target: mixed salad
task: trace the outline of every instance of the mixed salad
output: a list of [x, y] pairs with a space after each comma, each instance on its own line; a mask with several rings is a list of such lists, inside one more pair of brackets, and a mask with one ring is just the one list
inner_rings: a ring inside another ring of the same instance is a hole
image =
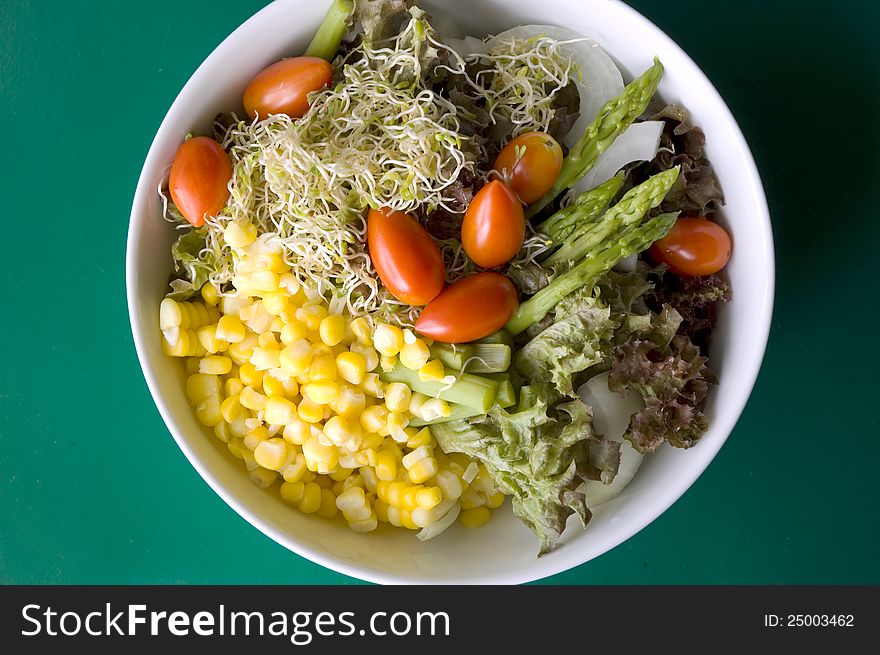
[[246, 465], [252, 480], [307, 513], [342, 517], [355, 531], [370, 532], [383, 523], [418, 531], [419, 539], [432, 538], [457, 521], [477, 528], [509, 497], [513, 511], [537, 536], [540, 555], [554, 549], [572, 513], [586, 526], [595, 507], [615, 496], [632, 479], [643, 456], [663, 446], [692, 447], [708, 427], [702, 408], [714, 379], [706, 359], [717, 305], [730, 299], [729, 285], [718, 275], [731, 256], [731, 238], [712, 218], [724, 199], [703, 149], [704, 137], [682, 106], [664, 105], [654, 96], [664, 68], [657, 59], [629, 84], [598, 43], [568, 29], [543, 25], [520, 26], [485, 39], [440, 33], [412, 0], [335, 0], [305, 54], [278, 61], [258, 74], [243, 93], [244, 114], [218, 114], [212, 135], [190, 136], [180, 145], [160, 194], [180, 233], [171, 251], [177, 268], [159, 312], [166, 353], [186, 359], [186, 391], [198, 418]]

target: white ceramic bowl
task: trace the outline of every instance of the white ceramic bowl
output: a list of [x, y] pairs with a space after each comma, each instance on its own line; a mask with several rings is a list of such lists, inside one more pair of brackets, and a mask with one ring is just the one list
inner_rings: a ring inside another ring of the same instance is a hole
[[686, 451], [667, 448], [647, 458], [632, 483], [615, 500], [598, 508], [586, 531], [572, 518], [558, 549], [537, 560], [535, 536], [510, 513], [509, 505], [479, 531], [456, 526], [434, 540], [422, 544], [410, 532], [391, 528], [364, 535], [351, 533], [344, 525], [293, 511], [275, 494], [260, 490], [249, 481], [241, 462], [232, 458], [221, 443], [197, 423], [183, 393], [181, 363], [162, 355], [157, 309], [164, 294], [172, 264], [169, 252], [174, 230], [163, 220], [156, 190], [187, 131], [207, 133], [212, 118], [219, 110], [240, 110], [242, 91], [260, 69], [283, 57], [303, 52], [330, 0], [280, 0], [264, 8], [229, 36], [202, 64], [181, 91], [158, 130], [143, 167], [132, 207], [127, 250], [127, 290], [132, 332], [143, 371], [159, 411], [182, 451], [208, 484], [242, 517], [283, 546], [324, 566], [355, 577], [382, 583], [519, 583], [542, 578], [584, 563], [623, 542], [659, 516], [689, 488], [717, 453], [736, 423], [756, 379], [769, 332], [774, 284], [774, 266], [771, 227], [762, 186], [747, 144], [725, 103], [693, 61], [659, 29], [628, 6], [615, 0], [441, 0], [422, 3], [429, 11], [455, 21], [465, 32], [480, 35], [527, 23], [564, 24], [598, 40], [630, 79], [648, 67], [656, 54], [667, 68], [658, 93], [667, 101], [682, 102], [707, 135], [707, 150], [728, 199], [723, 219], [736, 245], [727, 270], [735, 298], [723, 311], [713, 339], [712, 365], [721, 380], [708, 402], [709, 430], [696, 447]]

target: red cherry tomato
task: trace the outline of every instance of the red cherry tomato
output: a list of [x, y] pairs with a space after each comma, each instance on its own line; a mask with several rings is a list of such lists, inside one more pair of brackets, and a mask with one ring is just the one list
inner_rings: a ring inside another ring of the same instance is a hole
[[649, 252], [654, 262], [667, 264], [673, 272], [683, 276], [697, 277], [717, 273], [726, 265], [731, 255], [732, 246], [730, 236], [720, 225], [701, 217], [683, 217], [678, 219], [669, 234], [652, 245]]
[[554, 138], [544, 132], [528, 132], [510, 141], [502, 150], [495, 161], [494, 169], [502, 174], [512, 189], [524, 203], [530, 204], [541, 198], [550, 190], [560, 174], [563, 162], [563, 153], [560, 145]]
[[449, 286], [424, 309], [415, 324], [416, 331], [435, 340], [448, 343], [458, 343], [472, 341], [486, 336], [502, 328], [514, 314], [519, 304], [519, 292], [509, 278], [498, 273], [487, 271], [471, 275], [461, 279]]
[[205, 223], [205, 216], [215, 216], [224, 208], [229, 196], [228, 185], [233, 173], [231, 161], [221, 145], [211, 138], [202, 136], [189, 139], [179, 147], [171, 167], [169, 179], [169, 189], [173, 202], [184, 217], [194, 226], [199, 227]]
[[479, 191], [469, 205], [464, 217], [461, 230], [461, 242], [468, 256], [478, 265], [485, 268], [492, 268], [503, 265], [515, 256], [522, 246], [525, 234], [525, 218], [522, 205], [516, 195], [502, 182], [494, 180]]
[[309, 110], [308, 93], [326, 88], [332, 81], [332, 67], [328, 61], [316, 57], [302, 56], [282, 60], [266, 68], [253, 79], [245, 91], [243, 101], [245, 111], [253, 118], [265, 119], [269, 114], [286, 114], [292, 118], [299, 118]]
[[410, 305], [425, 305], [440, 293], [444, 284], [445, 269], [440, 251], [428, 233], [414, 217], [402, 212], [371, 210], [368, 217], [367, 232], [367, 242], [372, 262], [382, 282], [395, 298]]

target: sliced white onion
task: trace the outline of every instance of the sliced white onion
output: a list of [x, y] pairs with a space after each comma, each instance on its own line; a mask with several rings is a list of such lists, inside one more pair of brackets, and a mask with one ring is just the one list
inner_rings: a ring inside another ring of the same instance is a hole
[[416, 535], [419, 540], [424, 541], [436, 537], [452, 525], [458, 517], [461, 509], [460, 503], [455, 502], [449, 510], [438, 520], [434, 523], [420, 530]]
[[617, 474], [610, 484], [590, 480], [581, 485], [581, 490], [585, 493], [588, 506], [592, 508], [607, 502], [618, 495], [633, 478], [640, 465], [643, 458], [623, 436], [627, 429], [632, 415], [645, 405], [637, 392], [631, 391], [623, 393], [611, 391], [608, 387], [608, 371], [592, 378], [578, 388], [577, 393], [592, 410], [594, 428], [608, 439], [620, 442], [620, 464]]
[[633, 254], [619, 261], [614, 267], [615, 270], [625, 272], [634, 272], [637, 270], [638, 258], [638, 254]]
[[648, 121], [632, 124], [612, 142], [610, 146], [600, 155], [592, 169], [582, 178], [572, 185], [572, 192], [576, 195], [594, 188], [611, 178], [620, 170], [629, 164], [635, 162], [652, 160], [657, 154], [664, 125], [663, 121]]

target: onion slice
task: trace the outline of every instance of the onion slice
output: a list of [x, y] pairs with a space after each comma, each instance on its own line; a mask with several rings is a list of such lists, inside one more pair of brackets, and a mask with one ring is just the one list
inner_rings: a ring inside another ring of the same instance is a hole
[[588, 506], [592, 508], [607, 502], [620, 494], [637, 472], [643, 458], [623, 436], [627, 429], [632, 415], [644, 406], [642, 399], [636, 391], [629, 391], [624, 393], [612, 392], [608, 387], [608, 371], [592, 378], [578, 388], [577, 392], [583, 401], [592, 408], [594, 428], [607, 439], [620, 442], [620, 465], [616, 475], [610, 484], [591, 480], [585, 482], [581, 487], [586, 496]]
[[461, 507], [460, 502], [455, 502], [447, 512], [439, 519], [434, 523], [420, 530], [415, 536], [421, 541], [426, 541], [439, 535], [452, 525], [458, 517]]
[[631, 125], [613, 141], [611, 145], [600, 155], [595, 164], [583, 177], [572, 185], [572, 190], [575, 195], [594, 188], [608, 180], [624, 167], [633, 162], [652, 160], [657, 154], [664, 125], [664, 121], [645, 121]]

